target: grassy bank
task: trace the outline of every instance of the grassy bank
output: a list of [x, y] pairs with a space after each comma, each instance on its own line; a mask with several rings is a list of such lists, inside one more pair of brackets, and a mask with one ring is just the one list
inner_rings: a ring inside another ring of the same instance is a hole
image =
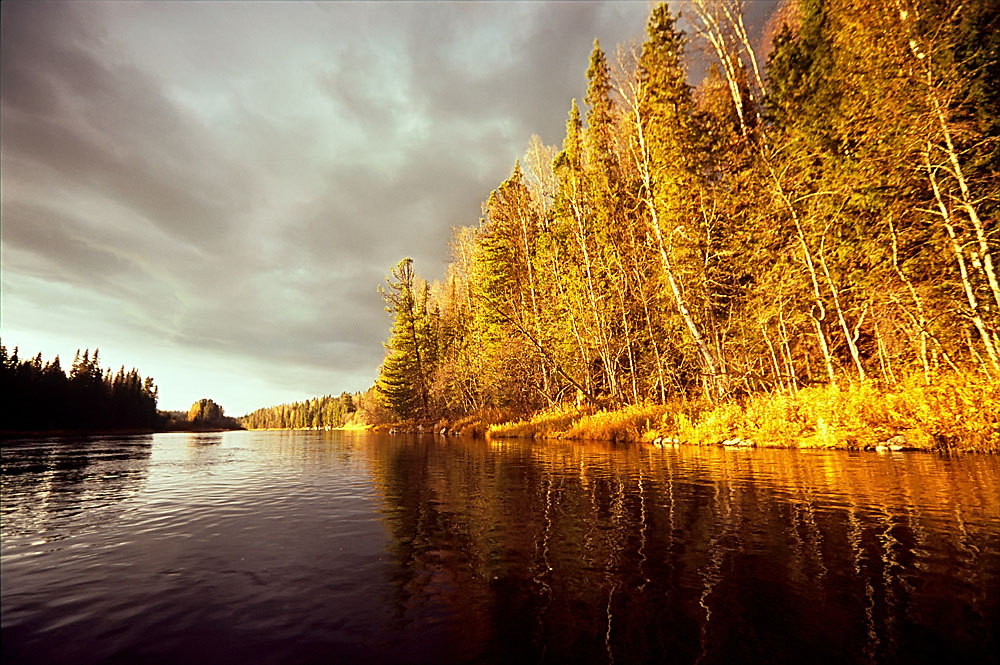
[[412, 420], [378, 424], [364, 426], [377, 432], [400, 433], [444, 433], [464, 436], [472, 438], [485, 438], [488, 434], [490, 428], [502, 423], [510, 423], [513, 417], [510, 412], [496, 409], [484, 409], [455, 420], [444, 418], [435, 421], [427, 420]]
[[875, 449], [884, 448], [989, 452], [1000, 453], [1000, 382], [979, 376], [948, 375], [936, 377], [934, 385], [925, 386], [922, 376], [915, 376], [891, 388], [871, 382], [835, 388], [830, 386], [808, 387], [793, 394], [756, 395], [735, 402], [713, 403], [700, 399], [680, 399], [665, 405], [639, 405], [612, 411], [586, 411], [568, 407], [545, 410], [528, 419], [492, 424], [486, 430], [490, 437], [527, 437], [646, 442], [650, 443], [675, 442], [699, 445], [742, 445], [802, 448]]

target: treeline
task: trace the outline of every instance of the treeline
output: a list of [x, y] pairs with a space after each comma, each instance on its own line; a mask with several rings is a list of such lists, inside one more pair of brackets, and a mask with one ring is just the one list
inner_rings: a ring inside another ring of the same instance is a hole
[[6, 347], [0, 345], [0, 394], [4, 395], [0, 407], [0, 431], [92, 430], [128, 428], [152, 428], [158, 425], [157, 403], [158, 391], [151, 377], [143, 378], [136, 369], [126, 371], [123, 366], [116, 373], [100, 367], [99, 350], [77, 352], [68, 374], [63, 370], [58, 355], [51, 362], [44, 362], [40, 353], [30, 359], [20, 359], [17, 347], [8, 355]]
[[526, 413], [567, 401], [609, 408], [694, 395], [717, 402], [767, 391], [792, 395], [805, 386], [916, 380], [929, 386], [944, 374], [1000, 378], [1000, 295], [995, 262], [999, 241], [996, 220], [1000, 190], [1000, 28], [997, 0], [802, 0], [784, 3], [773, 23], [768, 56], [762, 59], [743, 25], [741, 0], [693, 0], [691, 26], [716, 59], [698, 87], [689, 86], [685, 52], [690, 42], [665, 4], [653, 9], [642, 46], [620, 49], [611, 60], [595, 41], [587, 73], [585, 108], [572, 103], [561, 150], [533, 140], [525, 157], [485, 203], [479, 225], [455, 230], [446, 278], [431, 285], [418, 277], [409, 258], [394, 267], [382, 293], [394, 322], [377, 385], [382, 401], [399, 418], [438, 418], [495, 408]]
[[328, 395], [299, 402], [263, 408], [241, 417], [238, 421], [247, 429], [338, 428], [352, 421], [352, 417], [358, 409], [356, 403], [364, 401], [362, 395], [344, 392], [339, 396]]

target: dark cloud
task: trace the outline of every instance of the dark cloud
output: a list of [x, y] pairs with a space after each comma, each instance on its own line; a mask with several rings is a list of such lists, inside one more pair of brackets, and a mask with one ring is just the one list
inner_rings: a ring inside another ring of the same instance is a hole
[[[524, 147], [517, 144], [535, 132], [554, 141], [560, 131], [571, 96], [578, 96], [584, 82], [587, 61], [600, 13], [597, 3], [541, 4], [517, 6], [516, 21], [509, 21], [511, 30], [498, 39], [473, 40], [463, 58], [456, 58], [451, 47], [454, 34], [476, 34], [475, 24], [492, 19], [470, 9], [457, 12], [447, 20], [437, 22], [427, 15], [420, 20], [422, 29], [409, 33], [406, 45], [407, 60], [411, 67], [417, 106], [425, 108], [428, 115], [447, 125], [466, 125], [471, 118], [479, 128], [485, 121], [506, 129], [507, 152]], [[496, 6], [483, 11], [490, 11], [509, 14], [510, 6]]]
[[[150, 221], [165, 232], [201, 246], [219, 245], [228, 241], [233, 229], [225, 223], [250, 203], [234, 185], [234, 166], [214, 150], [212, 135], [206, 127], [179, 112], [164, 95], [155, 78], [132, 67], [112, 65], [99, 61], [93, 52], [103, 45], [72, 6], [39, 3], [40, 11], [16, 2], [4, 16], [2, 71], [3, 147], [4, 161], [33, 162], [50, 170], [51, 186], [84, 190], [127, 205], [136, 216]], [[59, 30], [52, 35], [45, 30], [55, 24]]]

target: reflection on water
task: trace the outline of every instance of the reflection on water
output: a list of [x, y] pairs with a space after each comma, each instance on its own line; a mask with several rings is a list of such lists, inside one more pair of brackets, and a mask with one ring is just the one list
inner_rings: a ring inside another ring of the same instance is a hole
[[121, 500], [136, 493], [144, 482], [152, 445], [152, 435], [139, 435], [127, 437], [106, 437], [51, 439], [17, 442], [4, 442], [2, 458], [2, 506], [0, 510], [4, 539], [17, 535], [29, 535], [36, 539], [60, 539], [66, 535], [59, 525], [85, 512], [93, 516], [101, 515], [103, 519], [113, 519]]
[[188, 434], [188, 445], [193, 446], [201, 446], [214, 445], [222, 443], [223, 437], [222, 433], [216, 433], [192, 433]]
[[712, 448], [639, 449], [565, 443], [473, 443], [414, 438], [374, 448], [372, 467], [392, 536], [389, 548], [398, 564], [394, 579], [400, 620], [452, 628], [464, 654], [481, 650], [495, 658], [555, 662], [799, 662], [899, 662], [935, 659], [990, 663], [996, 656], [997, 603], [1000, 599], [1000, 488], [995, 457], [943, 458], [925, 454], [885, 456], [836, 452], [747, 451]]
[[556, 442], [481, 441], [331, 432], [242, 432], [13, 443], [3, 447], [3, 662], [412, 662], [688, 663], [771, 662], [995, 662], [1000, 591], [1000, 465], [995, 457], [679, 448], [656, 449]]

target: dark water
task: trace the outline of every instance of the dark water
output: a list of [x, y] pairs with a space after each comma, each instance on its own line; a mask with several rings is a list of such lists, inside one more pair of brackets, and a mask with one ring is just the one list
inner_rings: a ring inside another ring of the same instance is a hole
[[2, 658], [4, 663], [575, 663], [996, 663], [1000, 597], [1000, 461], [997, 457], [679, 448], [662, 450], [587, 444], [476, 441], [344, 433], [237, 433], [217, 435], [170, 434], [140, 437], [5, 442], [2, 451]]

